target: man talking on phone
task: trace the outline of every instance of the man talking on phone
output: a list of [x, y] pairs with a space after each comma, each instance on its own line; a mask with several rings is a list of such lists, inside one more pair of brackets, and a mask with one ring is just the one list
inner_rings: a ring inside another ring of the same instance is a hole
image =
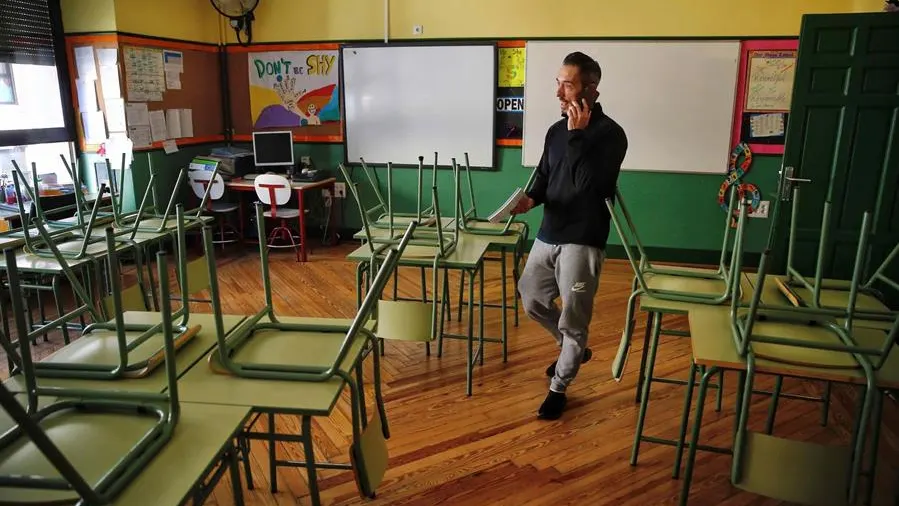
[[[601, 70], [597, 62], [579, 51], [565, 56], [558, 74], [556, 91], [562, 119], [550, 126], [545, 139], [544, 150], [531, 188], [512, 212], [520, 215], [541, 204], [544, 209], [543, 220], [517, 287], [527, 315], [541, 324], [554, 338], [560, 349], [559, 357], [545, 371], [551, 379], [548, 394], [538, 411], [538, 418], [553, 420], [560, 417], [566, 405], [566, 390], [577, 374], [581, 364], [591, 358], [592, 352], [587, 346], [588, 331], [610, 228], [610, 217], [604, 199], [614, 197], [619, 171], [627, 149], [627, 138], [622, 128], [604, 112], [597, 101]], [[562, 305], [561, 310], [554, 301], [560, 296]]]

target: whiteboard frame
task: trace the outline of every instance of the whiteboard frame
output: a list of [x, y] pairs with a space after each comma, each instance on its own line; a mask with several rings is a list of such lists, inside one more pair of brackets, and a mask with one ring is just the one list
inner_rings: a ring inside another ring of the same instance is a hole
[[[747, 41], [760, 41], [770, 39], [783, 39], [788, 37], [769, 36], [747, 37], [725, 36], [692, 37], [688, 36], [661, 36], [657, 37], [637, 36], [605, 37], [572, 36], [568, 37], [543, 37], [523, 38], [526, 44], [535, 43], [576, 43], [580, 42], [589, 43], [642, 43], [668, 43], [727, 42], [736, 44], [737, 58], [734, 77], [733, 102], [730, 112], [731, 120], [729, 127], [732, 123], [736, 112], [740, 59], [743, 43]], [[640, 168], [626, 168], [622, 167], [620, 172], [702, 175], [718, 175], [718, 172], [705, 171], [675, 170]], [[526, 133], [523, 131], [521, 147], [521, 159], [519, 163], [526, 169], [532, 169], [536, 166], [525, 165], [525, 141]], [[527, 82], [526, 80], [524, 93], [525, 97], [525, 117], [527, 114]], [[726, 166], [722, 166], [720, 174], [726, 174]], [[527, 120], [524, 121], [523, 130], [527, 130]], [[603, 104], [602, 97], [596, 103]], [[529, 55], [529, 51], [526, 55], [526, 62]], [[728, 150], [729, 153], [732, 146]]]
[[[346, 85], [344, 77], [344, 52], [349, 49], [362, 48], [419, 47], [474, 46], [491, 47], [493, 56], [492, 88], [491, 115], [491, 154], [490, 167], [476, 166], [472, 165], [469, 169], [490, 172], [499, 172], [496, 133], [496, 101], [498, 93], [498, 40], [479, 40], [475, 39], [447, 40], [429, 39], [420, 41], [374, 42], [346, 43], [340, 44], [338, 68], [339, 68], [341, 121], [343, 137], [343, 162], [347, 167], [361, 165], [361, 162], [353, 162], [348, 159], [348, 150], [349, 138], [347, 126], [346, 105], [345, 101]], [[418, 164], [391, 163], [391, 167], [398, 168], [418, 168]], [[452, 170], [451, 164], [442, 164], [438, 166], [439, 170]], [[428, 157], [432, 156], [433, 152], [428, 153], [422, 153], [427, 164]], [[456, 158], [460, 168], [464, 160]]]

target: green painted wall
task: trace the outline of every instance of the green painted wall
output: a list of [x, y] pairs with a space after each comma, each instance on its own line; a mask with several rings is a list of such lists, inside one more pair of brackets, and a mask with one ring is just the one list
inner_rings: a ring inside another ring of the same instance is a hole
[[[654, 260], [706, 262], [716, 258], [715, 250], [720, 251], [725, 214], [717, 205], [717, 192], [725, 175], [655, 173], [626, 171], [620, 175], [619, 184], [643, 243]], [[499, 171], [475, 171], [473, 177], [479, 215], [486, 216], [503, 202], [517, 186], [525, 185], [531, 171], [522, 167], [520, 148], [498, 148]], [[159, 150], [150, 152], [149, 158], [157, 172], [157, 190], [163, 202], [171, 194], [179, 168], [186, 166], [194, 156], [207, 154], [215, 145], [186, 146], [170, 156]], [[763, 199], [770, 199], [776, 187], [781, 160], [780, 156], [756, 156], [747, 180], [759, 186]], [[339, 144], [297, 144], [295, 148], [296, 157], [311, 156], [316, 167], [338, 174], [337, 165], [343, 158], [343, 146]], [[417, 170], [399, 167], [394, 174], [394, 204], [397, 211], [414, 211], [416, 202]], [[136, 209], [135, 194], [141, 195], [149, 180], [148, 152], [136, 153], [132, 171], [135, 179], [126, 185], [126, 209]], [[746, 249], [747, 253], [759, 253], [765, 246], [770, 219], [752, 219], [747, 230]], [[438, 173], [442, 212], [449, 215], [452, 196], [451, 172], [445, 168]], [[343, 204], [342, 229], [357, 229], [362, 225], [358, 210], [349, 198]], [[359, 184], [364, 205], [374, 204], [374, 196], [360, 168], [353, 168], [352, 176]], [[533, 238], [540, 224], [542, 211], [538, 208], [524, 216], [531, 226]], [[386, 169], [378, 166], [375, 171], [386, 195]], [[622, 244], [614, 229], [609, 241], [612, 246]], [[610, 246], [610, 256], [621, 257], [621, 250]], [[87, 177], [90, 186], [95, 185], [91, 166], [91, 173]], [[251, 148], [248, 143], [236, 143], [236, 147]], [[181, 202], [187, 194], [183, 188], [179, 196]], [[92, 161], [97, 156], [87, 155], [85, 159]], [[431, 202], [428, 195], [423, 202]]]
[[[159, 202], [158, 212], [163, 212], [175, 186], [178, 175], [178, 171], [189, 164], [190, 160], [196, 156], [208, 154], [215, 145], [206, 144], [195, 146], [186, 146], [180, 147], [178, 152], [167, 154], [161, 150], [148, 151], [135, 153], [131, 169], [125, 175], [124, 208], [125, 212], [136, 210], [150, 180], [150, 163], [156, 173], [155, 185]], [[97, 187], [94, 169], [94, 162], [101, 160], [99, 156], [92, 154], [86, 154], [81, 157], [82, 165], [86, 171], [82, 171], [82, 176], [91, 191], [95, 191]], [[177, 196], [179, 202], [184, 202], [189, 190], [185, 184], [180, 190]], [[117, 161], [111, 161], [112, 165], [117, 166]], [[152, 199], [147, 203], [152, 206]]]
[[[660, 260], [680, 260], [682, 255], [667, 250], [720, 251], [725, 215], [717, 203], [717, 193], [725, 175], [655, 173], [626, 171], [620, 175], [619, 184], [643, 244], [668, 258], [652, 256]], [[517, 186], [526, 184], [531, 170], [521, 167], [521, 148], [498, 148], [498, 171], [475, 171], [473, 178], [479, 215], [488, 215], [506, 199]], [[755, 156], [753, 165], [746, 179], [759, 187], [763, 199], [769, 199], [776, 188], [781, 156]], [[414, 211], [417, 170], [401, 167], [394, 175], [394, 205], [398, 211]], [[318, 168], [334, 168], [343, 158], [343, 145], [303, 144], [296, 147], [297, 156], [310, 155]], [[758, 218], [750, 221], [746, 239], [746, 252], [758, 253], [764, 248], [770, 220]], [[451, 203], [452, 187], [450, 170], [439, 172], [440, 202]], [[347, 201], [344, 208], [344, 227], [357, 228], [361, 225], [358, 210]], [[370, 205], [374, 199], [361, 169], [355, 168], [352, 177], [361, 184], [363, 201]], [[540, 208], [525, 215], [535, 236], [543, 215]], [[380, 166], [376, 171], [381, 184], [382, 192], [386, 192], [386, 170]], [[610, 244], [621, 245], [618, 235], [613, 231], [610, 236]]]

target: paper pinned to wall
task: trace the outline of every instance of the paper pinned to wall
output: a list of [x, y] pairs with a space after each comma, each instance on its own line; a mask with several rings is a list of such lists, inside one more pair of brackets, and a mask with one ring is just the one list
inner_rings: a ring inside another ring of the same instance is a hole
[[181, 74], [177, 72], [166, 70], [165, 76], [166, 78], [166, 89], [180, 90], [182, 88], [181, 83]]
[[161, 95], [165, 90], [165, 80], [163, 59], [161, 50], [129, 46], [125, 46], [123, 56], [125, 68], [126, 86], [129, 100], [138, 101], [138, 97], [146, 96], [150, 100], [155, 100], [156, 93], [159, 97], [161, 101]]
[[194, 136], [192, 120], [192, 109], [179, 109], [181, 131], [182, 137], [185, 137], [189, 138]]
[[81, 79], [90, 80], [97, 80], [96, 64], [94, 57], [93, 46], [79, 46], [74, 48], [74, 52], [77, 72], [77, 77]]
[[146, 103], [138, 103], [130, 102], [125, 105], [126, 118], [128, 126], [149, 126], [150, 123], [148, 107]]
[[166, 123], [168, 135], [168, 138], [173, 139], [182, 137], [180, 113], [178, 109], [168, 109], [166, 112]]
[[170, 154], [174, 153], [178, 151], [178, 149], [176, 141], [172, 139], [173, 140], [167, 140], [163, 142], [163, 149], [166, 154]]
[[131, 140], [135, 148], [141, 148], [150, 147], [152, 144], [151, 126], [129, 126], [128, 131], [128, 136]]
[[120, 98], [122, 95], [118, 70], [117, 65], [101, 65], [100, 70], [100, 81], [104, 98]]
[[107, 137], [106, 129], [103, 112], [98, 110], [91, 112], [82, 112], [81, 116], [85, 142], [88, 144], [101, 144]]
[[163, 57], [164, 67], [167, 72], [169, 71], [177, 73], [183, 72], [183, 54], [181, 51], [169, 50], [163, 50]]
[[160, 92], [149, 92], [147, 95], [147, 101], [162, 101], [162, 93]]
[[95, 80], [77, 79], [76, 82], [76, 86], [78, 98], [78, 107], [80, 112], [92, 112], [98, 110], [98, 103], [96, 93]]
[[124, 99], [120, 98], [111, 98], [105, 100], [105, 104], [107, 125], [110, 132], [122, 132], [126, 131], [126, 115]]
[[784, 115], [780, 113], [773, 113], [771, 114], [761, 114], [752, 116], [750, 120], [750, 133], [752, 137], [775, 137], [784, 135], [785, 130]]
[[162, 110], [149, 111], [150, 128], [152, 141], [157, 142], [165, 140], [167, 135], [167, 130], [165, 112]]
[[118, 61], [118, 48], [96, 48], [97, 59], [101, 67], [104, 66], [110, 66], [117, 65]]

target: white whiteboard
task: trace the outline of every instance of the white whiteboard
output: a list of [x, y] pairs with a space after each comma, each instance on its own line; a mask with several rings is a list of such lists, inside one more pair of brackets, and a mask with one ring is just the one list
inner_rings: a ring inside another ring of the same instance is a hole
[[737, 41], [538, 41], [527, 42], [522, 164], [528, 168], [539, 163], [548, 126], [561, 118], [558, 100], [555, 95], [555, 79], [565, 56], [571, 52], [580, 51], [596, 59], [602, 70], [599, 101], [605, 113], [622, 126], [628, 138], [628, 148], [622, 170], [708, 173], [725, 173], [729, 159], [740, 46]]
[[496, 58], [494, 44], [452, 45], [383, 45], [371, 47], [345, 46], [342, 51], [345, 134], [347, 162], [358, 163], [361, 156], [368, 163], [418, 164], [418, 156], [424, 156], [426, 164], [433, 161], [433, 153], [438, 152], [440, 165], [448, 165], [454, 156], [461, 164], [467, 151], [472, 167], [493, 167], [495, 138], [494, 123], [494, 103], [496, 91]]

